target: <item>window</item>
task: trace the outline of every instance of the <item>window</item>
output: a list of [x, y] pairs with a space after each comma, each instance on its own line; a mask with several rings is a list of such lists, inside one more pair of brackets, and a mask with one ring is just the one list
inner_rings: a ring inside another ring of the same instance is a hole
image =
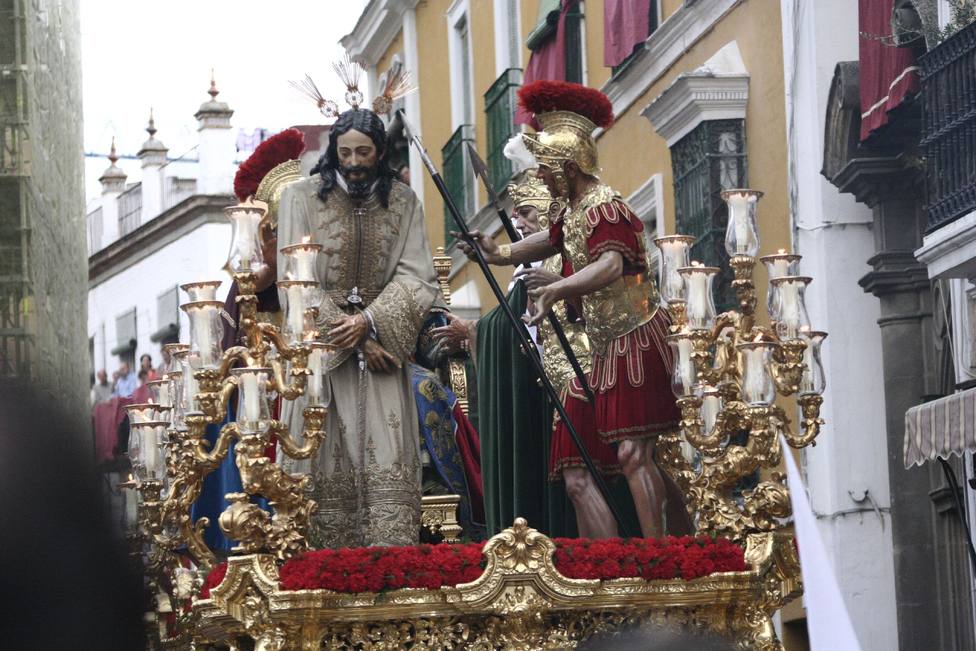
[[[444, 181], [450, 195], [458, 209], [468, 218], [475, 213], [475, 198], [471, 168], [467, 160], [466, 142], [474, 142], [474, 128], [470, 125], [460, 125], [442, 149], [443, 169]], [[445, 203], [445, 240], [446, 246], [450, 246], [453, 242], [450, 232], [457, 229], [449, 209]]]
[[174, 286], [157, 297], [157, 330], [149, 337], [155, 343], [176, 343], [179, 339], [179, 286]]
[[135, 185], [121, 193], [118, 198], [119, 222], [119, 236], [122, 237], [133, 231], [139, 226], [142, 207], [142, 200], [141, 183], [136, 183]]
[[508, 69], [496, 80], [484, 95], [487, 133], [487, 163], [492, 184], [497, 192], [501, 192], [510, 179], [512, 171], [511, 162], [504, 156], [503, 151], [506, 143], [516, 132], [514, 119], [517, 103], [516, 93], [521, 81], [521, 71], [517, 69]]
[[[632, 53], [625, 59], [611, 68], [611, 76], [614, 77], [624, 71], [627, 67], [636, 57], [639, 52], [645, 48], [645, 41], [640, 41], [634, 45]], [[648, 8], [648, 28], [647, 35], [648, 37], [659, 27], [659, 0], [650, 0]]]
[[134, 362], [134, 356], [137, 340], [136, 308], [135, 307], [116, 317], [116, 339], [117, 343], [116, 347], [111, 350], [111, 354], [119, 356], [124, 361]]
[[88, 215], [88, 250], [89, 256], [93, 254], [101, 248], [102, 237], [103, 233], [103, 209], [100, 207]]
[[746, 151], [744, 140], [744, 120], [725, 120], [704, 121], [671, 147], [677, 232], [695, 237], [696, 241], [691, 250], [692, 259], [721, 269], [716, 284], [716, 303], [719, 310], [735, 305], [735, 297], [731, 287], [732, 274], [724, 244], [724, 236], [728, 216], [726, 206], [719, 195], [723, 189], [747, 187]]

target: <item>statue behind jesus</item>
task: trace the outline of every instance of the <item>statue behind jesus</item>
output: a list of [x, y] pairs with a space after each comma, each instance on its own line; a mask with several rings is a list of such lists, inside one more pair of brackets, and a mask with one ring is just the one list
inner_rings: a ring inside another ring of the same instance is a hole
[[[295, 244], [306, 238], [323, 246], [315, 271], [322, 293], [317, 324], [320, 337], [339, 348], [330, 366], [331, 403], [326, 439], [312, 463], [312, 498], [317, 502], [309, 540], [314, 547], [328, 547], [417, 544], [420, 527], [421, 468], [418, 452], [419, 426], [407, 362], [427, 313], [439, 293], [420, 203], [410, 188], [396, 179], [388, 164], [384, 123], [375, 112], [360, 108], [341, 114], [330, 131], [328, 147], [310, 176], [288, 186], [283, 192], [279, 212], [279, 244]], [[286, 261], [279, 257], [279, 279], [287, 279]]]

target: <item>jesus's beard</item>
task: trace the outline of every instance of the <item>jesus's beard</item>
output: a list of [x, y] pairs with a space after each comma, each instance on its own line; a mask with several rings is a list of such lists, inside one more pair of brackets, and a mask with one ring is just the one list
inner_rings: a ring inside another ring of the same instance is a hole
[[[354, 199], [365, 199], [370, 195], [376, 176], [376, 167], [354, 166], [340, 167], [339, 171], [345, 182], [348, 195]], [[354, 181], [350, 179], [350, 175], [357, 172], [362, 174], [360, 180]]]

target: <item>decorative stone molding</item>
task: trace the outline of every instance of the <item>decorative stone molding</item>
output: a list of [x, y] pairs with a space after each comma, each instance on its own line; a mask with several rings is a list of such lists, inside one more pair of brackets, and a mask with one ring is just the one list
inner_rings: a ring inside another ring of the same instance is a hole
[[379, 58], [402, 28], [404, 13], [417, 5], [420, 0], [377, 0], [368, 4], [352, 31], [341, 39], [340, 43], [352, 59], [367, 68], [374, 66]]
[[748, 100], [749, 75], [743, 63], [736, 42], [732, 41], [723, 47], [702, 66], [693, 72], [680, 75], [663, 93], [642, 110], [642, 114], [671, 147], [703, 121], [709, 120], [744, 119]]
[[965, 216], [942, 227], [925, 236], [921, 247], [915, 251], [915, 256], [919, 262], [927, 266], [929, 279], [950, 278], [976, 278], [976, 211]]
[[[612, 77], [601, 89], [612, 102], [615, 116], [620, 116], [659, 79], [698, 41], [714, 27], [722, 18], [736, 7], [742, 0], [710, 0], [706, 2], [685, 3], [665, 20], [646, 40], [644, 47], [621, 73]], [[603, 132], [598, 130], [597, 135]]]

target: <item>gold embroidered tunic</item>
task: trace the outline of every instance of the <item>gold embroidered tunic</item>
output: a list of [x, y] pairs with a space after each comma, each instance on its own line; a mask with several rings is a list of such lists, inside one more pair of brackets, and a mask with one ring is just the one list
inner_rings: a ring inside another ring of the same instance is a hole
[[[374, 194], [364, 200], [354, 200], [337, 184], [323, 202], [317, 195], [321, 179], [317, 176], [300, 180], [284, 189], [279, 210], [279, 245], [299, 243], [304, 235], [324, 247], [317, 260], [316, 275], [323, 293], [317, 325], [323, 338], [335, 318], [364, 309], [369, 311], [378, 342], [403, 365], [392, 373], [372, 372], [361, 365], [355, 350], [339, 351], [330, 365], [331, 406], [326, 426], [327, 436], [316, 459], [289, 464], [294, 471], [312, 472], [311, 497], [317, 501], [309, 539], [313, 547], [327, 547], [417, 544], [420, 527], [420, 491], [421, 469], [418, 451], [419, 425], [407, 363], [425, 316], [439, 292], [420, 202], [408, 186], [394, 181], [387, 209]], [[290, 419], [293, 431], [301, 427], [301, 400], [295, 402]], [[285, 262], [279, 253], [279, 278], [284, 278]]]

